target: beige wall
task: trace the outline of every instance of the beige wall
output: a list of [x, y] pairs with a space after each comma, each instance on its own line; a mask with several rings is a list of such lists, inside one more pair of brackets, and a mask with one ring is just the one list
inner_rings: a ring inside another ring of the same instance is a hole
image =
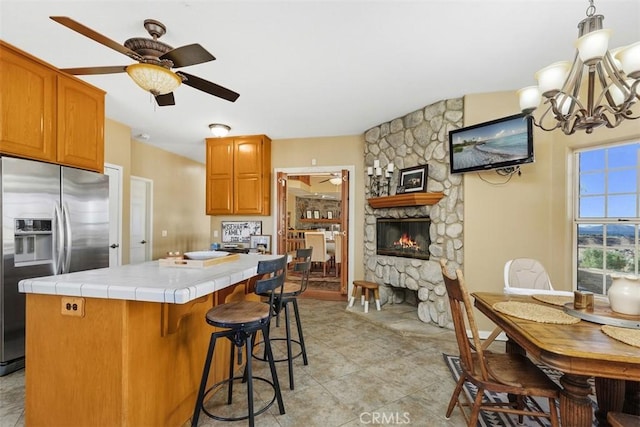
[[[494, 172], [470, 173], [464, 175], [465, 216], [464, 231], [464, 272], [470, 292], [481, 291], [501, 292], [503, 287], [503, 266], [507, 260], [516, 257], [538, 258], [548, 270], [555, 289], [572, 290], [573, 285], [572, 222], [571, 189], [569, 185], [570, 174], [568, 157], [572, 150], [578, 147], [640, 139], [640, 122], [628, 121], [616, 129], [596, 129], [591, 136], [582, 132], [567, 138], [560, 130], [548, 132], [535, 128], [534, 133], [535, 163], [521, 166], [522, 176], [514, 175], [509, 182]], [[519, 109], [517, 98], [514, 92], [465, 95], [464, 121], [466, 126], [508, 115], [517, 113]], [[489, 330], [493, 327], [486, 318], [479, 318], [479, 329]]]
[[[304, 138], [272, 140], [272, 169], [312, 167], [312, 159], [316, 159], [316, 167], [335, 166], [355, 166], [356, 173], [354, 177], [350, 177], [350, 185], [355, 185], [355, 212], [350, 213], [350, 227], [353, 227], [355, 242], [362, 242], [364, 233], [364, 180], [365, 174], [356, 172], [364, 170], [364, 135], [359, 135], [321, 138]], [[274, 236], [274, 216], [211, 216], [211, 230], [221, 230], [221, 221], [234, 220], [262, 220], [262, 233]], [[355, 278], [363, 277], [363, 254], [356, 243], [355, 256], [353, 262]], [[275, 189], [273, 184], [271, 191], [272, 203], [272, 215], [274, 212]]]
[[[107, 119], [105, 130], [105, 162], [123, 167], [123, 264], [129, 263], [130, 195], [130, 179], [131, 175], [153, 180], [153, 249], [152, 258], [156, 259], [165, 255], [167, 251], [185, 251], [209, 249], [210, 221], [205, 212], [205, 165], [131, 139], [129, 127]], [[162, 238], [161, 231], [167, 230], [167, 236]]]

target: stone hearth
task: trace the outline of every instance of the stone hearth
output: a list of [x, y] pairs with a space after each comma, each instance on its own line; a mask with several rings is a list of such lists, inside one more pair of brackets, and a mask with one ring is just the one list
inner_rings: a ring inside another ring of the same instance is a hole
[[[449, 174], [448, 143], [448, 131], [463, 126], [463, 97], [439, 102], [368, 130], [365, 134], [365, 166], [372, 166], [375, 160], [379, 160], [382, 167], [392, 162], [396, 169], [391, 183], [392, 195], [397, 184], [398, 169], [428, 164], [427, 192], [444, 192], [444, 196], [436, 205], [374, 209], [366, 203], [365, 210], [364, 257], [365, 279], [381, 284], [381, 298], [383, 303], [417, 300], [418, 317], [424, 322], [436, 324], [441, 327], [452, 328], [446, 293], [440, 270], [439, 259], [443, 257], [450, 261], [453, 266], [461, 266], [463, 262], [463, 205], [462, 176]], [[431, 217], [430, 231], [429, 260], [403, 258], [376, 254], [376, 218], [417, 218]], [[414, 291], [405, 295], [405, 290]]]

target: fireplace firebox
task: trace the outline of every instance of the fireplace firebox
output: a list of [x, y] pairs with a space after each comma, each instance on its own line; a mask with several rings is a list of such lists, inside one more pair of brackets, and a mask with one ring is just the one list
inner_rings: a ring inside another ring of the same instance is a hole
[[376, 222], [376, 254], [381, 255], [412, 258], [429, 260], [429, 253], [430, 237], [429, 230], [431, 222], [430, 218], [406, 218], [402, 219], [394, 218], [378, 218]]

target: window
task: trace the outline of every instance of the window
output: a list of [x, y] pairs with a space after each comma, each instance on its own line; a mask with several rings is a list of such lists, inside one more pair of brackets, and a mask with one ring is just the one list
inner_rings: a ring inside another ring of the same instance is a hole
[[638, 267], [640, 210], [639, 206], [640, 196], [640, 143], [627, 143], [627, 144], [577, 151], [575, 156], [578, 190], [575, 199], [575, 218], [577, 266], [577, 289], [602, 294], [606, 294], [611, 282], [610, 274], [614, 272], [630, 274], [638, 274]]

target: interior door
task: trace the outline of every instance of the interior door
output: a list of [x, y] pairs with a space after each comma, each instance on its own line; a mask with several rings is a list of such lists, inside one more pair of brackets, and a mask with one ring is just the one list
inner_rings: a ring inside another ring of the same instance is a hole
[[151, 232], [151, 208], [151, 181], [146, 179], [135, 177], [131, 177], [130, 200], [131, 198], [130, 209], [131, 214], [130, 223], [130, 264], [143, 262], [151, 260], [151, 244], [150, 240]]
[[287, 174], [282, 172], [278, 172], [277, 179], [277, 213], [278, 211], [277, 220], [277, 254], [283, 254], [286, 252], [287, 224]]
[[341, 267], [342, 271], [341, 276], [341, 284], [340, 288], [342, 294], [347, 294], [348, 288], [348, 275], [349, 267], [348, 263], [349, 233], [348, 225], [349, 211], [349, 171], [344, 168], [341, 172], [342, 185], [341, 183], [341, 218], [340, 231], [342, 235], [342, 240]]

